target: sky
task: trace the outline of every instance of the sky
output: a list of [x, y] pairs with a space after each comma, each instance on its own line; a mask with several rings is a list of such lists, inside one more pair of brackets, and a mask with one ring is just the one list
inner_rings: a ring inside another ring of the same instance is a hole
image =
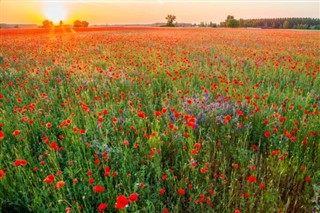
[[191, 23], [210, 22], [219, 23], [224, 20], [229, 15], [233, 15], [236, 19], [243, 18], [267, 18], [290, 17], [303, 17], [320, 18], [320, 0], [272, 0], [270, 1], [264, 0], [168, 0], [0, 0], [0, 23], [17, 24], [25, 24], [29, 23], [36, 24], [41, 24], [43, 20], [47, 19], [52, 20], [57, 23], [61, 20], [67, 24], [71, 24], [76, 19], [89, 21], [90, 25], [97, 24], [144, 24], [160, 22], [166, 22], [165, 17], [169, 14], [175, 15], [177, 22]]

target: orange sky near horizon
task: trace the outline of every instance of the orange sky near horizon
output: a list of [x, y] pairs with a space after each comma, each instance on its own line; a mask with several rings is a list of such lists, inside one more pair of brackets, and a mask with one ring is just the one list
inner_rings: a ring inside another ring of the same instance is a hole
[[273, 2], [261, 0], [229, 0], [225, 1], [219, 0], [140, 0], [1, 0], [0, 7], [0, 23], [17, 24], [24, 24], [29, 23], [40, 24], [43, 20], [48, 19], [52, 20], [56, 23], [62, 20], [69, 25], [75, 20], [85, 20], [92, 24], [137, 24], [161, 22], [165, 22], [166, 15], [173, 14], [177, 16], [177, 22], [199, 23], [200, 21], [219, 23], [225, 19], [228, 14], [232, 15], [236, 18], [265, 18], [288, 17], [305, 17], [320, 18], [320, 0], [273, 0]]

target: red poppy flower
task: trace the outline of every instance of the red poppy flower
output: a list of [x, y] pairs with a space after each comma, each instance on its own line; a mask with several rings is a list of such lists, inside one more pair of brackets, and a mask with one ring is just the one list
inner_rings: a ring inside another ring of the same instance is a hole
[[139, 185], [142, 189], [143, 187], [144, 189], [145, 185], [144, 183], [140, 183]]
[[260, 186], [261, 189], [264, 189], [266, 185], [265, 183], [261, 183]]
[[102, 212], [107, 208], [107, 204], [103, 203], [101, 203], [98, 207], [98, 211], [101, 212]]
[[178, 192], [180, 195], [184, 195], [185, 194], [185, 190], [183, 189], [179, 189]]
[[27, 165], [27, 161], [22, 159], [19, 159], [15, 161], [14, 165], [17, 166], [26, 166]]
[[127, 198], [123, 195], [119, 195], [117, 198], [115, 208], [119, 210], [125, 208], [128, 204], [129, 202]]
[[248, 179], [249, 182], [251, 183], [255, 181], [256, 181], [256, 177], [254, 176], [249, 176]]
[[143, 118], [145, 118], [145, 113], [143, 111], [139, 111], [138, 113], [138, 117]]
[[20, 134], [20, 130], [16, 130], [13, 132], [13, 136], [16, 136]]
[[50, 145], [50, 148], [54, 149], [56, 152], [58, 150], [58, 146], [56, 142], [52, 142]]
[[154, 115], [158, 117], [159, 116], [161, 116], [161, 112], [160, 111], [156, 111], [155, 110]]
[[167, 108], [163, 108], [161, 111], [163, 115], [164, 114], [167, 112]]
[[107, 165], [104, 169], [105, 173], [104, 172], [104, 176], [109, 176], [110, 174], [110, 169]]
[[193, 146], [197, 149], [200, 149], [201, 148], [201, 144], [199, 143], [197, 143]]
[[224, 123], [227, 124], [228, 124], [231, 119], [231, 116], [230, 115], [226, 115], [224, 118]]
[[57, 189], [58, 188], [60, 188], [64, 186], [65, 184], [65, 182], [63, 181], [58, 181], [60, 182], [56, 182], [58, 183], [53, 187]]
[[134, 193], [129, 196], [129, 200], [130, 202], [134, 202], [138, 201], [138, 196], [140, 196], [136, 193]]
[[195, 149], [192, 149], [191, 154], [193, 155], [195, 155], [199, 152]]
[[287, 119], [284, 117], [280, 117], [279, 120], [281, 122], [283, 122]]
[[186, 139], [187, 137], [188, 139], [189, 135], [188, 133], [184, 133], [183, 135]]
[[159, 191], [160, 195], [163, 195], [165, 193], [165, 189], [160, 189]]
[[224, 118], [225, 121], [230, 121], [231, 120], [231, 116], [230, 115], [226, 115]]
[[4, 177], [5, 175], [5, 174], [4, 170], [0, 170], [0, 179]]
[[105, 191], [105, 188], [99, 185], [95, 185], [97, 186], [93, 187], [93, 191], [97, 193]]
[[236, 112], [239, 116], [243, 116], [244, 115], [242, 111], [238, 110]]
[[48, 175], [44, 180], [44, 182], [49, 183], [49, 184], [53, 182], [55, 177], [53, 176], [55, 175], [50, 174], [52, 175]]
[[5, 135], [4, 132], [0, 131], [0, 140], [4, 139]]
[[94, 179], [92, 178], [90, 178], [88, 182], [89, 186], [90, 185], [94, 183]]
[[268, 131], [267, 130], [264, 134], [265, 137], [270, 137], [271, 135], [272, 134]]

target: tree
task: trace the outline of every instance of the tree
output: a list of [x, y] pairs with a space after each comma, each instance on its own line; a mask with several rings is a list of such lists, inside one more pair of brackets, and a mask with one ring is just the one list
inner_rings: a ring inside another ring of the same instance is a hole
[[227, 21], [227, 27], [235, 28], [239, 27], [239, 21], [235, 19], [231, 19]]
[[173, 23], [176, 19], [176, 16], [174, 15], [168, 15], [166, 18], [167, 22], [166, 26], [171, 27], [175, 26], [174, 25]]
[[226, 27], [226, 22], [220, 22], [220, 27]]
[[226, 20], [225, 23], [226, 21], [226, 26], [229, 27], [234, 28], [239, 27], [239, 21], [235, 19], [234, 20], [234, 16], [228, 15]]
[[86, 21], [82, 21], [81, 23], [82, 27], [88, 27], [89, 25], [90, 24]]
[[75, 22], [74, 20], [73, 26], [76, 27], [88, 27], [89, 25], [90, 24], [86, 21], [84, 21], [76, 20]]
[[234, 16], [228, 15], [227, 17], [227, 21], [228, 20], [234, 19]]
[[61, 28], [63, 26], [63, 22], [64, 21], [60, 20], [59, 25]]
[[242, 20], [240, 17], [239, 23], [239, 27], [245, 27], [245, 23], [243, 18]]
[[289, 27], [289, 23], [286, 19], [283, 24], [283, 28], [286, 29], [290, 28]]
[[[282, 28], [287, 29], [315, 29], [320, 26], [320, 19], [318, 18], [264, 18], [262, 19], [241, 19], [239, 20], [240, 24], [240, 27], [248, 27], [271, 28], [269, 27], [280, 29]], [[232, 20], [232, 16], [228, 16], [226, 21], [228, 21]]]
[[80, 20], [76, 20], [75, 22], [74, 20], [73, 26], [76, 27], [81, 27], [82, 23]]
[[54, 26], [53, 22], [48, 20], [45, 20], [41, 23], [43, 24], [43, 28], [50, 28]]
[[212, 22], [211, 20], [208, 26], [209, 27], [213, 28], [217, 27], [217, 24]]
[[205, 27], [205, 23], [204, 22], [200, 22], [199, 27]]

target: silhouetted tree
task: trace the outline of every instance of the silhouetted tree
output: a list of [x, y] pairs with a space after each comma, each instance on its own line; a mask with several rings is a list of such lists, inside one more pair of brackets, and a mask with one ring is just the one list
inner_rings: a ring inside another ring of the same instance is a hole
[[89, 25], [90, 24], [86, 21], [82, 21], [81, 23], [82, 27], [88, 27]]
[[41, 23], [43, 24], [43, 28], [50, 28], [54, 26], [53, 22], [48, 20], [45, 20]]
[[76, 20], [75, 22], [74, 20], [73, 26], [76, 27], [81, 27], [82, 26], [82, 22], [80, 20]]
[[173, 27], [174, 26], [173, 22], [176, 20], [176, 16], [174, 15], [169, 15], [165, 18], [167, 19], [167, 23], [166, 26]]
[[73, 26], [76, 27], [88, 27], [89, 25], [90, 24], [86, 21], [84, 21], [76, 20], [75, 22], [74, 20]]

